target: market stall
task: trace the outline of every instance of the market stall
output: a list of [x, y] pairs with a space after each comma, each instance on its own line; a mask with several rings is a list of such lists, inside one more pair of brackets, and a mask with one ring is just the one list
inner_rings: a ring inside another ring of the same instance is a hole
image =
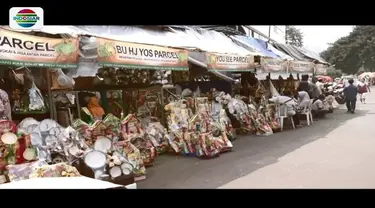
[[2, 39], [1, 50], [1, 59], [3, 78], [5, 82], [4, 88], [7, 92], [9, 96], [12, 109], [12, 118], [17, 123], [26, 117], [32, 116], [40, 119], [47, 118], [56, 118], [56, 116], [53, 99], [53, 91], [60, 83], [67, 86], [71, 85], [72, 80], [64, 76], [60, 68], [68, 68], [77, 67], [78, 59], [78, 38], [72, 38], [52, 37], [45, 34], [37, 33], [38, 36], [29, 34], [20, 33], [1, 28], [0, 32]]
[[[157, 155], [166, 153], [204, 158], [214, 158], [225, 152], [231, 151], [233, 147], [231, 140], [235, 138], [232, 122], [237, 121], [243, 129], [261, 135], [270, 135], [277, 126], [275, 122], [275, 109], [268, 105], [264, 88], [272, 88], [273, 84], [263, 84], [256, 79], [254, 69], [261, 66], [261, 53], [250, 51], [238, 45], [225, 35], [212, 31], [194, 29], [187, 27], [181, 29], [162, 27], [163, 31], [154, 28], [122, 27], [111, 26], [107, 27], [77, 27], [69, 26], [64, 29], [60, 28], [57, 33], [67, 33], [72, 36], [38, 37], [2, 29], [1, 33], [19, 37], [25, 43], [35, 43], [35, 49], [44, 43], [45, 49], [42, 56], [38, 49], [29, 54], [25, 48], [13, 50], [11, 45], [4, 48], [3, 63], [19, 65], [34, 73], [32, 66], [48, 68], [43, 82], [48, 86], [44, 92], [43, 85], [35, 84], [26, 92], [39, 107], [42, 102], [50, 114], [49, 119], [27, 116], [21, 118], [20, 122], [0, 121], [0, 130], [1, 164], [5, 167], [2, 174], [7, 175], [7, 181], [13, 181], [43, 177], [74, 177], [85, 176], [124, 185], [145, 179], [147, 168], [154, 165]], [[244, 96], [240, 91], [232, 90], [233, 83], [243, 82], [243, 88], [252, 92], [252, 96]], [[273, 59], [264, 59], [263, 68], [283, 65]], [[10, 93], [16, 102], [23, 106], [20, 98], [25, 91]], [[18, 70], [12, 68], [10, 75], [17, 77]], [[49, 33], [54, 32], [47, 26], [42, 31]], [[99, 116], [91, 108], [102, 109]], [[290, 67], [297, 72], [301, 65]], [[233, 74], [240, 74], [239, 79], [233, 78]], [[40, 98], [40, 94], [46, 94], [47, 98]], [[9, 53], [22, 55], [11, 57]], [[64, 108], [67, 114], [61, 113]], [[34, 75], [34, 81], [39, 76]], [[90, 103], [93, 99], [97, 103]]]

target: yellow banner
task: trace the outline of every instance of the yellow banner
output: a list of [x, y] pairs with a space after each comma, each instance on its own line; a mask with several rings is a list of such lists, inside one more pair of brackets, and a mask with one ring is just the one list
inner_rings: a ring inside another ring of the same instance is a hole
[[149, 45], [124, 42], [101, 38], [97, 38], [98, 48], [98, 61], [101, 66], [114, 67], [126, 67], [130, 68], [151, 69], [176, 70], [188, 70], [188, 50]]
[[254, 70], [255, 67], [254, 58], [253, 56], [242, 56], [234, 54], [222, 54], [216, 53], [206, 52], [206, 63], [208, 67], [209, 70], [228, 71], [249, 71]]
[[290, 61], [288, 71], [290, 73], [313, 73], [314, 71], [314, 63], [305, 61]]
[[263, 71], [269, 73], [269, 72], [274, 73], [286, 73], [287, 64], [288, 62], [284, 60], [281, 60], [272, 58], [262, 57], [261, 60], [261, 64]]
[[319, 75], [325, 75], [327, 74], [327, 70], [328, 66], [323, 64], [315, 64], [315, 73]]
[[58, 68], [73, 68], [77, 67], [78, 61], [78, 47], [79, 43], [77, 38], [64, 39], [60, 38], [51, 38], [41, 37], [15, 32], [0, 28], [0, 64], [19, 66], [39, 67]]

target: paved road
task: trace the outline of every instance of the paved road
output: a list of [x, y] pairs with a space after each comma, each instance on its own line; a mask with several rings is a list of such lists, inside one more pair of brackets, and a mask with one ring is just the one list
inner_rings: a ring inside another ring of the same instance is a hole
[[375, 92], [368, 94], [367, 104], [359, 104], [356, 114], [345, 114], [344, 106], [340, 109], [329, 115], [327, 119], [316, 121], [311, 127], [305, 127], [295, 130], [287, 130], [268, 137], [244, 136], [237, 139], [234, 143], [235, 148], [232, 152], [223, 154], [219, 158], [208, 160], [200, 160], [196, 158], [179, 157], [166, 155], [158, 157], [155, 166], [148, 169], [147, 180], [138, 183], [138, 188], [375, 188], [375, 167], [373, 163], [375, 156], [375, 124]]

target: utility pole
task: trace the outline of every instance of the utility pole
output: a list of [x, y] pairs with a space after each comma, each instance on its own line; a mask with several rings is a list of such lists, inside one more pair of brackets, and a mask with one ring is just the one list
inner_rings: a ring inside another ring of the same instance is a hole
[[285, 44], [288, 44], [287, 33], [287, 27], [289, 26], [285, 25]]
[[270, 42], [271, 36], [271, 25], [269, 25], [268, 36], [268, 42]]

